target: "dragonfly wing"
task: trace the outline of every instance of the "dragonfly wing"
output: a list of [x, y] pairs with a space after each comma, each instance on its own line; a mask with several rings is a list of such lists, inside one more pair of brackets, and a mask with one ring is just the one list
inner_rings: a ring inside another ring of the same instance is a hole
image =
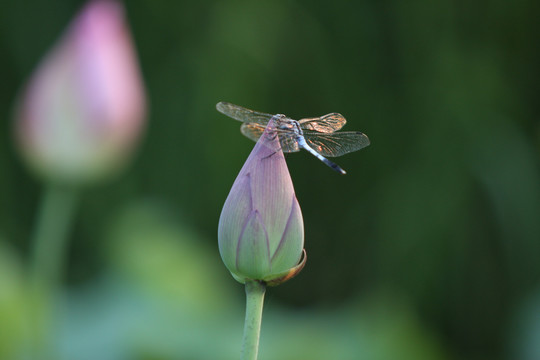
[[322, 133], [331, 133], [339, 130], [346, 124], [346, 120], [341, 114], [337, 113], [331, 113], [329, 114], [315, 118], [307, 118], [299, 120], [299, 122], [302, 128], [307, 130], [314, 131]]
[[[281, 147], [283, 152], [296, 152], [300, 150], [297, 142], [294, 135], [289, 132], [290, 131], [275, 130], [278, 134], [280, 142]], [[241, 133], [248, 138], [256, 142], [257, 142], [260, 137], [263, 133], [265, 129], [265, 126], [255, 123], [245, 123], [241, 125]]]
[[325, 134], [325, 133], [312, 132], [304, 131], [304, 137], [309, 146], [311, 147], [320, 154], [326, 157], [336, 157], [362, 149], [370, 144], [369, 138], [364, 134], [360, 132], [342, 132]]
[[283, 152], [287, 153], [292, 152], [296, 152], [300, 151], [300, 149], [298, 143], [294, 134], [292, 134], [288, 132], [280, 132], [279, 134], [279, 138], [281, 146]]
[[248, 138], [256, 142], [257, 142], [260, 137], [264, 131], [265, 130], [265, 126], [255, 123], [243, 123], [241, 126], [241, 133]]
[[273, 115], [265, 113], [259, 112], [245, 108], [241, 106], [232, 104], [227, 102], [220, 102], [216, 105], [216, 109], [220, 112], [238, 121], [254, 123], [266, 125]]

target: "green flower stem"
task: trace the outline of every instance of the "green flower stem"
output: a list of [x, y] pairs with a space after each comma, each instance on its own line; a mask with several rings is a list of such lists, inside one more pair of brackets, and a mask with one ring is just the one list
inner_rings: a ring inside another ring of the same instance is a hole
[[77, 191], [70, 187], [50, 183], [46, 186], [38, 212], [31, 245], [31, 277], [34, 303], [31, 308], [32, 325], [32, 341], [29, 350], [31, 358], [54, 359], [59, 357], [54, 346], [57, 328], [56, 317], [54, 313], [54, 299], [59, 289], [64, 266], [67, 241], [73, 218], [77, 200]]
[[246, 281], [245, 285], [246, 293], [246, 315], [245, 319], [243, 341], [242, 356], [241, 360], [256, 360], [257, 358], [261, 325], [264, 297], [266, 288], [266, 284], [256, 281]]
[[77, 200], [77, 193], [74, 188], [62, 186], [57, 184], [48, 184], [46, 188], [38, 214], [32, 245], [32, 276], [34, 283], [39, 290], [49, 292], [54, 292], [60, 282], [66, 249], [68, 233], [72, 222]]

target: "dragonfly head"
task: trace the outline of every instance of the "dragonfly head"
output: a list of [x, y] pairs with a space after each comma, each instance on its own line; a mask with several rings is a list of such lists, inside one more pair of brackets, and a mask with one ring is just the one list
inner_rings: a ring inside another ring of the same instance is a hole
[[277, 114], [273, 116], [272, 115], [272, 120], [273, 120], [278, 124], [280, 124], [284, 122], [287, 117], [283, 114]]
[[286, 115], [282, 114], [277, 114], [272, 117], [272, 119], [275, 123], [277, 128], [281, 130], [295, 130], [295, 121], [287, 117]]

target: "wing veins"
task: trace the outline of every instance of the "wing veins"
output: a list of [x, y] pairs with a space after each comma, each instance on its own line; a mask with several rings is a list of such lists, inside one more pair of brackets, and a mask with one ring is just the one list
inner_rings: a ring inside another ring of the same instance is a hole
[[299, 120], [300, 125], [301, 123], [302, 128], [311, 131], [315, 131], [321, 133], [331, 133], [339, 130], [346, 124], [346, 120], [341, 114], [337, 113], [330, 113], [320, 117], [308, 118], [303, 119]]
[[263, 125], [266, 125], [273, 115], [248, 109], [244, 107], [226, 102], [219, 102], [216, 106], [217, 110], [227, 116], [239, 121], [246, 123], [255, 123]]
[[329, 157], [337, 157], [352, 152], [357, 151], [369, 145], [370, 144], [369, 139], [366, 135], [360, 132], [340, 132], [328, 134], [304, 131], [304, 136], [306, 141], [313, 149], [321, 154], [321, 155]]

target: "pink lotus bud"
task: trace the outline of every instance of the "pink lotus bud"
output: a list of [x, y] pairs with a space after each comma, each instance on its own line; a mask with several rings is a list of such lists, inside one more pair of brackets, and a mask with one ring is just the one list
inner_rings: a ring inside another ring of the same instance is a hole
[[119, 2], [105, 0], [96, 0], [88, 3], [74, 20], [59, 42], [43, 60], [30, 79], [19, 100], [16, 110], [16, 134], [22, 153], [32, 169], [50, 180], [79, 183], [97, 180], [114, 174], [126, 164], [140, 135], [146, 115], [146, 102], [141, 76], [131, 38], [124, 20], [124, 10]]
[[264, 281], [270, 285], [276, 285], [292, 277], [302, 269], [306, 258], [299, 264], [303, 251], [304, 235], [302, 214], [294, 190], [291, 178], [280, 145], [272, 119], [257, 143], [241, 170], [226, 200], [219, 220], [218, 235], [220, 254], [226, 266], [236, 280], [243, 283], [248, 279]]

